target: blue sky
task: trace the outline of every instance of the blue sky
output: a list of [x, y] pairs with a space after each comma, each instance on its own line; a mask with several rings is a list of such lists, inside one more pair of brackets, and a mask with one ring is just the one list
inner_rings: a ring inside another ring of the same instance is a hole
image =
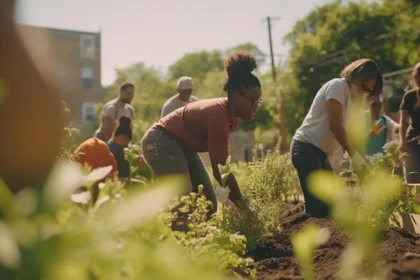
[[17, 16], [18, 23], [56, 28], [70, 29], [102, 32], [102, 83], [106, 85], [112, 83], [115, 76], [115, 68], [125, 67], [132, 63], [141, 61], [150, 66], [156, 66], [163, 71], [185, 53], [200, 50], [226, 49], [239, 43], [252, 42], [265, 52], [269, 53], [268, 37], [266, 24], [261, 20], [267, 16], [280, 16], [281, 18], [272, 28], [275, 53], [287, 55], [288, 47], [282, 43], [282, 37], [290, 31], [296, 21], [302, 18], [316, 6], [330, 2], [330, 0], [214, 0], [210, 1], [188, 0], [148, 0], [20, 0]]

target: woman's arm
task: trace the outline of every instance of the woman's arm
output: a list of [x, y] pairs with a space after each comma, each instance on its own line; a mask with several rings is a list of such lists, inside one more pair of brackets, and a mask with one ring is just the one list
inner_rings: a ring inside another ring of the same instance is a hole
[[343, 124], [343, 108], [342, 104], [338, 101], [334, 99], [330, 99], [326, 101], [326, 108], [329, 120], [329, 125], [332, 132], [335, 137], [344, 150], [348, 152], [350, 156], [353, 156], [353, 151], [350, 151], [346, 136], [346, 131]]
[[[218, 164], [224, 165], [226, 164], [226, 160], [228, 156], [227, 146], [226, 149], [215, 149], [209, 150], [209, 154], [213, 171], [214, 176], [222, 187], [222, 179], [219, 171]], [[226, 181], [226, 186], [229, 187], [230, 191], [229, 195], [229, 199], [237, 205], [237, 201], [238, 202], [242, 200], [242, 195], [239, 188], [238, 184], [233, 174], [231, 174]]]
[[[230, 124], [228, 120], [224, 117], [220, 117], [209, 120], [208, 127], [208, 149], [214, 176], [222, 187], [222, 180], [221, 175], [219, 171], [218, 165], [225, 165], [227, 159], [229, 155], [228, 150], [228, 141], [230, 130]], [[226, 186], [230, 188], [229, 199], [238, 207], [238, 203], [242, 200], [242, 195], [235, 177], [231, 174], [226, 181]]]

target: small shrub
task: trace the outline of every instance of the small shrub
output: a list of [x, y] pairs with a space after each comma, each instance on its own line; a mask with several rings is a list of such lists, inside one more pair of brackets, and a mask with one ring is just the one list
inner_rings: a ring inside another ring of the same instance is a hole
[[[249, 223], [256, 223], [257, 226], [250, 227], [246, 226], [247, 222], [241, 225], [243, 231], [248, 232], [253, 236], [258, 235], [255, 245], [263, 245], [268, 238], [273, 236], [281, 230], [279, 218], [284, 202], [290, 195], [294, 193], [294, 186], [297, 180], [296, 172], [291, 163], [289, 155], [281, 155], [278, 149], [265, 152], [261, 150], [254, 150], [254, 158], [257, 158], [257, 154], [260, 153], [261, 157], [253, 162], [251, 162], [246, 165], [242, 164], [239, 170], [243, 177], [238, 176], [241, 190], [249, 205], [249, 207], [255, 216], [249, 215]], [[257, 227], [260, 227], [260, 232], [258, 233]]]

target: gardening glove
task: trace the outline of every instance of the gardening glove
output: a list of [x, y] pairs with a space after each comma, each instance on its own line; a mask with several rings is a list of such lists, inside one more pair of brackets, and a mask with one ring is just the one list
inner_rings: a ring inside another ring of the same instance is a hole
[[225, 204], [231, 212], [232, 211], [233, 211], [237, 209], [236, 205], [229, 199], [227, 199], [225, 203]]

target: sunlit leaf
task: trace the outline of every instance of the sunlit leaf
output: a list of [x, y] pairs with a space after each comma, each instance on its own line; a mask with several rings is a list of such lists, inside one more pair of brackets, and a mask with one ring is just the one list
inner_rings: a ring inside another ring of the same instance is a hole
[[20, 254], [18, 244], [13, 232], [5, 223], [0, 221], [0, 262], [5, 266], [10, 268], [14, 268], [18, 266], [20, 262]]
[[38, 193], [35, 189], [31, 188], [26, 188], [16, 194], [16, 207], [19, 214], [24, 216], [28, 216], [35, 212], [37, 208], [38, 204]]
[[83, 171], [82, 167], [78, 164], [73, 162], [67, 161], [56, 163], [46, 183], [44, 190], [44, 204], [54, 207], [64, 200], [68, 199], [73, 192], [79, 187], [83, 185]]
[[293, 234], [291, 238], [293, 249], [296, 256], [299, 261], [302, 273], [305, 279], [313, 279], [312, 258], [315, 249], [320, 245], [324, 243], [328, 240], [330, 235], [328, 229], [323, 228], [321, 229], [314, 225], [309, 225], [297, 233]]
[[173, 177], [175, 178], [169, 178], [165, 180], [161, 179], [157, 185], [150, 188], [145, 191], [137, 193], [132, 193], [129, 197], [125, 199], [123, 203], [116, 208], [111, 210], [112, 211], [106, 215], [109, 215], [109, 220], [112, 225], [124, 228], [129, 228], [134, 226], [138, 226], [150, 220], [172, 201], [174, 197], [179, 195], [185, 192], [185, 180], [182, 178]]
[[97, 168], [93, 170], [87, 175], [83, 178], [83, 185], [85, 185], [89, 183], [94, 183], [105, 178], [112, 170], [113, 167], [111, 166], [107, 166], [105, 167]]
[[0, 209], [1, 213], [5, 219], [12, 219], [17, 214], [14, 208], [16, 204], [15, 199], [11, 191], [10, 190], [1, 178], [0, 179]]
[[345, 187], [343, 181], [335, 176], [332, 172], [326, 171], [319, 171], [311, 173], [308, 179], [309, 190], [316, 196], [325, 202], [331, 204], [335, 198]]

